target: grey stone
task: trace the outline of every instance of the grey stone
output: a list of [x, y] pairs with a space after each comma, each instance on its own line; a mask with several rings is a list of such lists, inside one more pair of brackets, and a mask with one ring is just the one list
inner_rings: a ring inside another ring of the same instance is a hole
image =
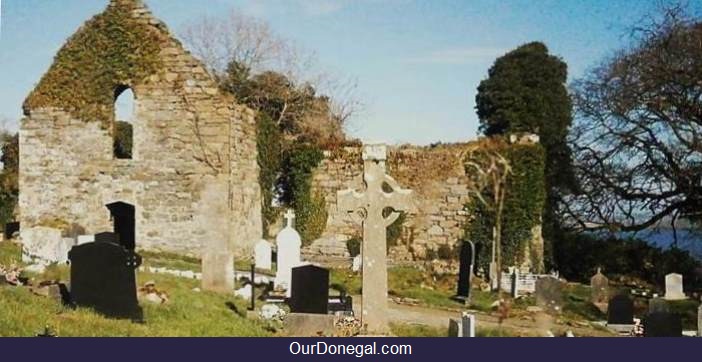
[[[348, 213], [355, 213], [362, 208], [365, 212], [362, 221], [359, 216], [355, 221], [363, 224], [363, 233], [362, 254], [363, 260], [363, 276], [362, 323], [366, 326], [369, 333], [389, 333], [387, 305], [387, 227], [393, 223], [400, 215], [398, 211], [413, 209], [412, 192], [401, 188], [393, 178], [386, 174], [385, 164], [386, 158], [386, 145], [366, 145], [363, 149], [365, 191], [360, 193], [351, 189], [339, 191], [337, 195], [338, 211]], [[386, 208], [395, 210], [385, 218], [383, 213]]]
[[269, 270], [272, 268], [272, 248], [271, 243], [266, 240], [262, 239], [256, 243], [254, 250], [254, 258], [256, 267], [260, 269]]
[[289, 336], [303, 337], [322, 336], [330, 336], [334, 334], [335, 328], [334, 329], [335, 315], [326, 314], [288, 313], [284, 319], [284, 326], [285, 334]]
[[602, 274], [599, 267], [597, 273], [592, 277], [590, 281], [591, 291], [591, 303], [596, 304], [606, 303], [609, 299], [609, 281], [607, 277]]

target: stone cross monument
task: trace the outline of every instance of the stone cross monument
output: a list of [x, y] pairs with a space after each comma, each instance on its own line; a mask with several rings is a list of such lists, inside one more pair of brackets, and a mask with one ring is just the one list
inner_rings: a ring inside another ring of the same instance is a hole
[[[363, 229], [362, 257], [363, 263], [362, 321], [369, 333], [387, 333], [389, 329], [387, 318], [387, 271], [386, 228], [394, 222], [400, 215], [399, 211], [412, 209], [411, 191], [402, 189], [393, 178], [386, 174], [385, 162], [386, 158], [386, 145], [366, 145], [363, 149], [364, 173], [363, 177], [366, 187], [365, 191], [360, 193], [350, 189], [337, 192], [338, 211], [352, 214], [357, 222], [362, 223]], [[388, 216], [384, 218], [383, 210], [390, 207], [392, 211]]]

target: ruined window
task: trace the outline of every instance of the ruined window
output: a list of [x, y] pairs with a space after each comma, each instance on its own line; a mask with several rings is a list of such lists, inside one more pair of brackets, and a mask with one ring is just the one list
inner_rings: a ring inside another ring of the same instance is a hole
[[119, 87], [115, 93], [116, 97], [115, 104], [115, 115], [114, 138], [113, 149], [115, 158], [120, 159], [132, 159], [133, 137], [133, 128], [135, 97], [131, 89], [127, 87]]

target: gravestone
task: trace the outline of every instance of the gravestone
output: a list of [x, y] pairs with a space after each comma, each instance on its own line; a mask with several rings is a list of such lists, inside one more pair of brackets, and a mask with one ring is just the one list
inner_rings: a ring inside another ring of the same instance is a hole
[[73, 247], [69, 253], [69, 258], [71, 262], [71, 286], [70, 291], [72, 302], [78, 305], [93, 308], [98, 312], [109, 317], [142, 320], [142, 311], [138, 304], [135, 271], [141, 263], [141, 257], [132, 251], [124, 249], [121, 245], [105, 242], [96, 242]]
[[698, 321], [697, 326], [698, 324], [698, 330], [697, 335], [698, 337], [702, 337], [702, 304], [700, 304], [700, 306], [698, 308]]
[[670, 309], [668, 304], [664, 299], [655, 297], [656, 298], [652, 298], [649, 302], [648, 311], [648, 313], [667, 312], [665, 313], [670, 312]]
[[535, 294], [537, 305], [558, 310], [562, 305], [562, 284], [560, 280], [554, 277], [547, 276], [537, 279], [535, 285]]
[[257, 268], [266, 270], [270, 270], [272, 267], [272, 246], [267, 240], [263, 240], [263, 239], [256, 243], [254, 250], [255, 256], [255, 264]]
[[61, 230], [53, 228], [38, 226], [39, 227], [25, 228], [22, 232], [22, 261], [28, 264], [38, 264], [47, 265], [51, 263], [64, 263], [67, 259], [67, 253], [71, 246], [72, 241], [64, 240], [61, 234]]
[[609, 299], [609, 281], [607, 277], [602, 274], [600, 269], [598, 267], [597, 273], [592, 277], [590, 281], [591, 291], [591, 302], [596, 305], [601, 304], [606, 304]]
[[275, 281], [275, 286], [285, 288], [287, 297], [291, 297], [291, 279], [292, 269], [300, 265], [301, 261], [300, 251], [301, 245], [301, 237], [293, 227], [293, 220], [296, 216], [292, 210], [288, 210], [285, 215], [286, 221], [286, 227], [276, 236], [277, 252], [277, 269]]
[[634, 325], [634, 307], [632, 299], [628, 295], [620, 294], [610, 299], [608, 306], [608, 317], [607, 321], [608, 325]]
[[328, 310], [329, 292], [329, 270], [313, 265], [304, 265], [292, 269], [291, 288], [290, 307], [292, 313], [327, 314]]
[[361, 270], [362, 268], [362, 258], [360, 254], [353, 258], [352, 265], [352, 270], [353, 272], [357, 272]]
[[99, 243], [101, 242], [105, 242], [110, 243], [119, 244], [119, 238], [118, 234], [111, 232], [102, 232], [94, 235], [94, 241]]
[[448, 333], [449, 337], [475, 337], [475, 316], [464, 311], [460, 319], [454, 318], [449, 318], [449, 329]]
[[[364, 145], [362, 155], [364, 163], [364, 172], [363, 179], [367, 188], [361, 193], [350, 189], [337, 192], [337, 206], [339, 211], [349, 213], [354, 221], [362, 223], [363, 231], [362, 256], [363, 260], [362, 297], [362, 322], [369, 333], [385, 333], [389, 332], [387, 305], [388, 290], [387, 285], [387, 227], [398, 219], [401, 211], [412, 208], [411, 197], [411, 191], [402, 189], [396, 181], [386, 173], [385, 163], [387, 158], [387, 150], [385, 145]], [[384, 210], [388, 208], [394, 210], [388, 215], [384, 217]]]
[[649, 313], [644, 319], [644, 337], [682, 337], [682, 322], [680, 316], [676, 314], [664, 312]]
[[461, 245], [459, 265], [459, 274], [457, 288], [457, 296], [461, 298], [470, 299], [471, 285], [474, 265], [474, 250], [475, 252], [474, 244], [470, 241], [464, 241]]
[[5, 224], [4, 235], [4, 240], [8, 240], [12, 239], [13, 235], [18, 232], [20, 231], [20, 223], [18, 222], [11, 222]]
[[77, 236], [77, 241], [76, 245], [82, 245], [88, 243], [95, 242], [95, 235], [81, 235]]
[[665, 276], [665, 284], [666, 292], [664, 298], [666, 300], [680, 300], [687, 299], [683, 291], [683, 275], [675, 273], [672, 273]]

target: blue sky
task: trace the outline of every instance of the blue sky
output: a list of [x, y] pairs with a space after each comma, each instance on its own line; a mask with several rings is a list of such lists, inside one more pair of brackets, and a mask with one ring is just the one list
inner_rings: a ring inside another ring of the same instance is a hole
[[[537, 40], [545, 42], [553, 53], [563, 58], [569, 65], [571, 80], [626, 43], [626, 28], [656, 9], [661, 0], [582, 0], [435, 1], [386, 0], [144, 0], [154, 13], [168, 24], [172, 32], [177, 34], [186, 22], [204, 15], [224, 14], [234, 7], [248, 15], [265, 19], [280, 35], [317, 54], [320, 65], [338, 74], [357, 79], [364, 110], [348, 128], [349, 134], [369, 142], [411, 143], [426, 144], [438, 141], [451, 142], [476, 138], [478, 123], [474, 108], [475, 89], [496, 57], [523, 43]], [[15, 122], [20, 117], [22, 101], [49, 66], [55, 53], [69, 36], [86, 20], [103, 9], [109, 0], [0, 0], [2, 8], [2, 32], [0, 36], [0, 116]], [[702, 2], [694, 2], [695, 7], [702, 8]]]

